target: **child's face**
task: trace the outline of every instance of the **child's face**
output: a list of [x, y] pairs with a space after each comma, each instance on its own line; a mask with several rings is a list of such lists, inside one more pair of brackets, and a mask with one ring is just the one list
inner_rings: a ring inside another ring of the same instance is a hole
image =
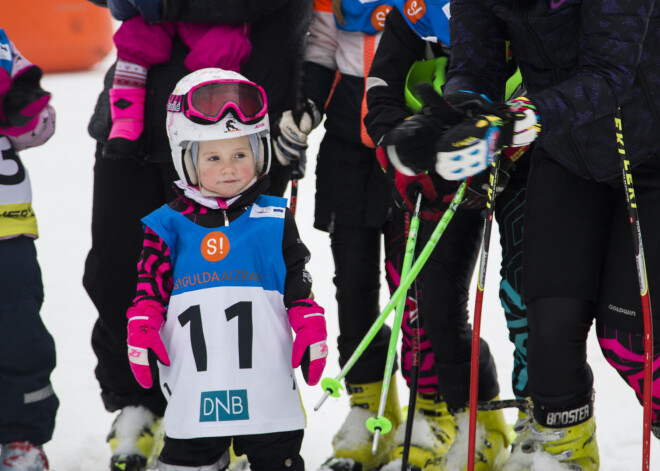
[[256, 175], [255, 160], [248, 136], [234, 138], [200, 142], [198, 153], [198, 169], [200, 185], [207, 190], [214, 192], [223, 197], [231, 197], [236, 195], [244, 189]]

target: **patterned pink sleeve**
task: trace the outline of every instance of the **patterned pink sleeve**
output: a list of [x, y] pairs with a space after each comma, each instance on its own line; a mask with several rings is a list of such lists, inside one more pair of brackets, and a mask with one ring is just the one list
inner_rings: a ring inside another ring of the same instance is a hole
[[155, 301], [165, 306], [169, 303], [169, 299], [173, 288], [173, 272], [169, 248], [165, 242], [152, 230], [147, 226], [145, 230], [143, 249], [138, 262], [138, 279], [136, 296], [133, 302], [134, 306], [143, 301]]

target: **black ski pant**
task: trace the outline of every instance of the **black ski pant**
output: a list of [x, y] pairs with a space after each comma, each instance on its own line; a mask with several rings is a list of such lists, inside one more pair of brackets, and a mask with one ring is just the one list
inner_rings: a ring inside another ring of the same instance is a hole
[[[335, 268], [335, 275], [333, 279], [336, 289], [339, 329], [340, 333], [337, 340], [340, 366], [343, 367], [380, 313], [379, 302], [380, 290], [381, 240], [383, 230], [379, 228], [346, 226], [336, 223], [330, 235]], [[383, 378], [391, 330], [387, 325], [383, 325], [367, 348], [346, 376], [346, 382], [350, 384], [359, 384], [375, 382]]]
[[172, 164], [143, 164], [130, 160], [112, 160], [101, 158], [99, 144], [94, 171], [93, 206], [92, 211], [92, 246], [86, 259], [83, 284], [99, 314], [92, 333], [92, 346], [98, 360], [95, 372], [101, 388], [101, 395], [106, 409], [111, 412], [130, 406], [144, 406], [160, 417], [164, 413], [166, 402], [159, 388], [144, 389], [136, 381], [129, 366], [126, 347], [127, 331], [126, 312], [136, 294], [137, 278], [137, 263], [143, 242], [143, 230], [141, 219], [173, 198], [172, 182], [177, 178]]
[[[338, 345], [340, 367], [344, 365], [380, 313], [379, 301], [382, 260], [381, 255], [381, 240], [385, 239], [385, 259], [391, 261], [396, 272], [400, 272], [400, 261], [405, 243], [403, 236], [403, 211], [391, 208], [391, 188], [376, 159], [374, 150], [359, 143], [349, 141], [327, 131], [320, 146], [316, 169], [315, 219], [313, 227], [330, 233], [331, 248], [335, 266], [335, 281], [339, 328]], [[383, 379], [390, 334], [390, 328], [385, 324], [363, 354], [346, 376], [346, 383], [358, 384], [375, 382]], [[390, 287], [399, 284], [390, 278], [390, 273], [386, 272]]]
[[[43, 290], [41, 274], [33, 239], [21, 236], [0, 241], [0, 444], [12, 441], [28, 441], [38, 445], [48, 442], [52, 438], [59, 401], [54, 392], [50, 380], [50, 375], [55, 367], [56, 361], [55, 345], [40, 316], [40, 310], [43, 300]], [[66, 321], [63, 315], [60, 321]]]
[[500, 274], [501, 278], [499, 289], [500, 302], [503, 307], [509, 333], [509, 339], [514, 346], [513, 357], [513, 369], [511, 373], [512, 389], [517, 399], [525, 399], [528, 395], [527, 350], [527, 342], [528, 336], [526, 307], [521, 298], [522, 281], [523, 246], [524, 226], [524, 211], [530, 162], [529, 155], [521, 158], [510, 172], [510, 178], [506, 187], [497, 197], [495, 204], [495, 217], [498, 224], [502, 254]]
[[252, 471], [305, 471], [304, 461], [300, 454], [300, 450], [304, 433], [302, 429], [293, 431], [229, 437], [217, 437], [186, 439], [174, 439], [166, 436], [163, 449], [160, 456], [160, 461], [167, 464], [190, 467], [199, 467], [216, 463], [233, 443], [233, 448], [236, 455], [246, 455]]
[[[566, 411], [589, 404], [592, 396], [593, 378], [586, 360], [586, 338], [594, 317], [600, 324], [619, 331], [619, 337], [624, 338], [626, 333], [639, 336], [642, 330], [642, 314], [633, 240], [622, 177], [603, 182], [587, 180], [574, 175], [556, 163], [541, 149], [535, 150], [530, 171], [525, 216], [523, 287], [528, 309], [529, 329], [528, 350], [530, 394], [535, 404], [535, 417], [543, 424], [542, 410]], [[635, 192], [635, 202], [638, 208], [652, 306], [660, 306], [660, 219], [657, 214], [660, 203], [660, 155], [650, 158], [632, 170]], [[654, 311], [655, 333], [660, 327], [660, 309]], [[635, 388], [643, 386], [641, 379]]]
[[[434, 250], [420, 272], [418, 279], [418, 307], [423, 326], [430, 341], [434, 354], [440, 390], [451, 410], [466, 408], [469, 398], [472, 329], [468, 321], [468, 302], [470, 285], [482, 238], [483, 218], [480, 210], [468, 209], [459, 209], [448, 225]], [[482, 339], [480, 343], [478, 400], [483, 401], [491, 400], [500, 393], [495, 365], [486, 342]], [[437, 224], [431, 221], [421, 221], [417, 251], [418, 256]]]

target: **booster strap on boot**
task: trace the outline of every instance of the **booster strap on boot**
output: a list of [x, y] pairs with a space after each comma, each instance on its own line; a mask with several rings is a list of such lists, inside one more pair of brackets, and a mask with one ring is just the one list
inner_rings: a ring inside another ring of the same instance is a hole
[[581, 424], [589, 420], [593, 415], [593, 399], [586, 404], [566, 406], [567, 407], [555, 407], [538, 404], [534, 404], [532, 411], [535, 420], [542, 426], [550, 428], [563, 428]]

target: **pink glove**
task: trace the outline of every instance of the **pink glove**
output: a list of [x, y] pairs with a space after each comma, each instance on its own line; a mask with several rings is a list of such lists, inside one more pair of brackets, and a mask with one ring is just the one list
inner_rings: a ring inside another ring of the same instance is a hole
[[302, 365], [301, 369], [305, 380], [310, 386], [316, 385], [319, 381], [325, 366], [328, 352], [326, 341], [327, 337], [326, 324], [324, 316], [324, 309], [311, 299], [305, 299], [294, 302], [288, 313], [290, 323], [296, 335], [293, 345], [292, 362], [292, 368]]
[[127, 313], [128, 321], [128, 356], [131, 369], [138, 383], [144, 388], [151, 388], [153, 381], [148, 359], [148, 349], [153, 350], [159, 360], [167, 366], [171, 365], [170, 360], [159, 333], [160, 328], [164, 322], [165, 307], [153, 301], [144, 301], [128, 309]]

